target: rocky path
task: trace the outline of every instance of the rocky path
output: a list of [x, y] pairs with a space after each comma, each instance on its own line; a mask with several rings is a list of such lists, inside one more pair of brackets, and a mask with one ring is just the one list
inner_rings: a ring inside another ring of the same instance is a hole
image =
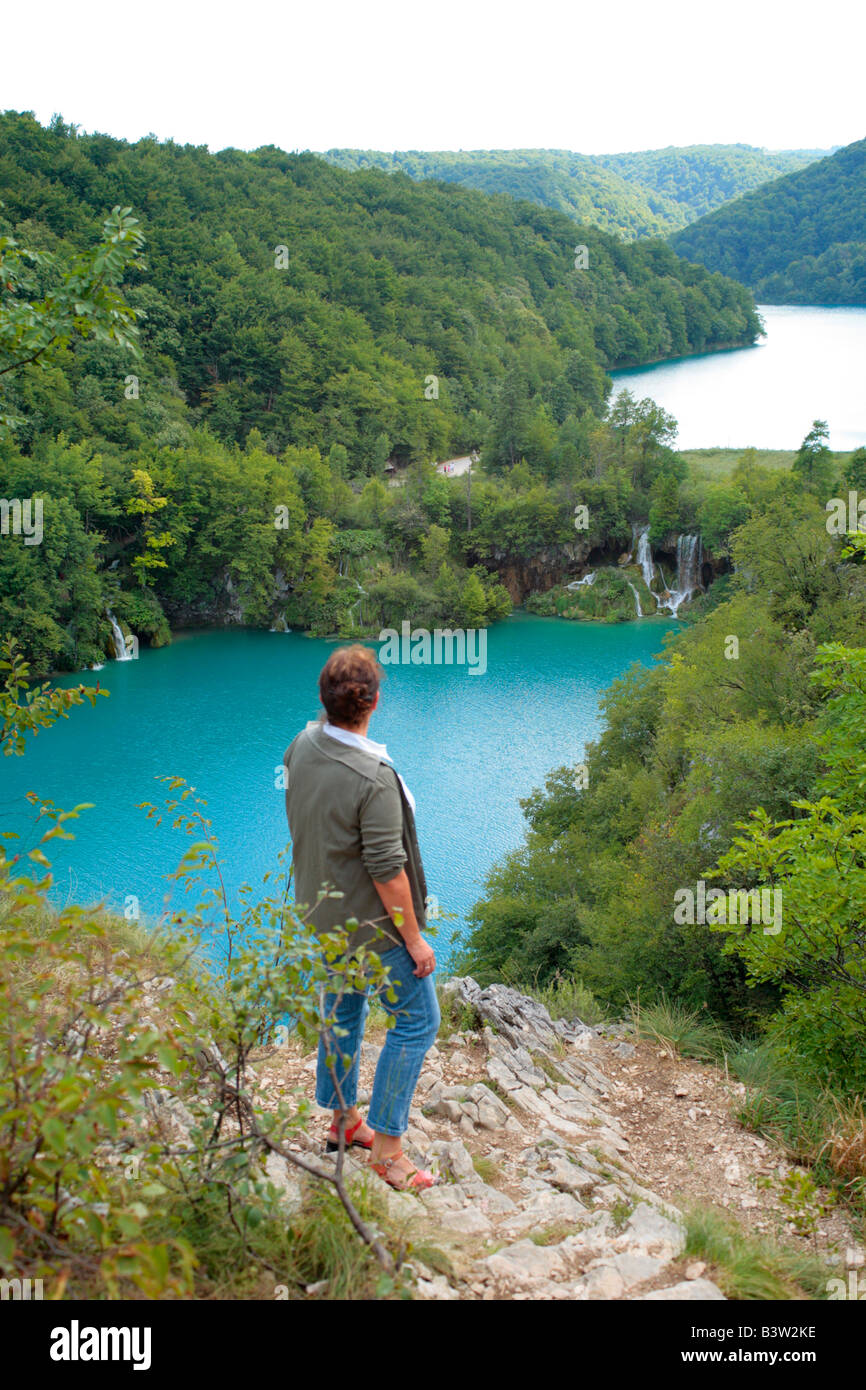
[[[610, 1049], [592, 1028], [552, 1020], [540, 1005], [512, 989], [496, 984], [483, 991], [470, 979], [456, 979], [446, 985], [481, 1021], [481, 1030], [464, 1032], [429, 1053], [417, 1091], [404, 1148], [417, 1164], [437, 1171], [441, 1183], [422, 1195], [386, 1191], [390, 1217], [403, 1226], [416, 1251], [436, 1246], [449, 1273], [436, 1272], [412, 1251], [416, 1297], [428, 1299], [724, 1299], [721, 1290], [705, 1276], [703, 1265], [683, 1258], [684, 1230], [678, 1209], [644, 1184], [632, 1160], [630, 1140], [612, 1099], [603, 1067]], [[281, 1062], [284, 1086], [302, 1081], [311, 1092], [315, 1058]], [[361, 1083], [369, 1089], [378, 1051], [375, 1043], [363, 1044]], [[268, 1171], [291, 1192], [297, 1180], [272, 1158]], [[366, 1165], [349, 1155], [346, 1161], [362, 1173]]]

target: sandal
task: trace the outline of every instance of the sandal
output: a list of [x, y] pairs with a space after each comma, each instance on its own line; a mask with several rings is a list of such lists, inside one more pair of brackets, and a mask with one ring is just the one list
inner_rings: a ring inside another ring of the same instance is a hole
[[405, 1157], [401, 1149], [398, 1152], [380, 1163], [371, 1163], [372, 1169], [392, 1187], [399, 1191], [412, 1190], [416, 1191], [427, 1190], [436, 1183], [436, 1177], [430, 1172], [412, 1167], [401, 1179], [395, 1180], [390, 1176], [390, 1170], [393, 1164], [398, 1160]]
[[[368, 1150], [372, 1149], [373, 1137], [368, 1140], [353, 1137], [365, 1122], [362, 1117], [352, 1127], [345, 1130], [344, 1143], [346, 1148], [357, 1146]], [[339, 1135], [337, 1127], [332, 1124], [328, 1131], [326, 1146], [326, 1152], [331, 1153], [339, 1150]]]

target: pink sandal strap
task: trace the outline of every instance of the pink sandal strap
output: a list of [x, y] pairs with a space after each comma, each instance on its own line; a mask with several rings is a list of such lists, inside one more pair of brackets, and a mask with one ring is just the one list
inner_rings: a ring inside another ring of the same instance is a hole
[[[345, 1145], [348, 1147], [353, 1141], [355, 1135], [365, 1122], [362, 1116], [351, 1128], [345, 1130], [344, 1139]], [[328, 1135], [334, 1142], [338, 1142], [339, 1136], [338, 1127], [332, 1124], [329, 1129]], [[372, 1138], [370, 1141], [358, 1140], [357, 1142], [364, 1147], [372, 1147]]]
[[371, 1164], [375, 1172], [397, 1190], [408, 1188], [419, 1190], [429, 1188], [435, 1184], [435, 1176], [427, 1170], [420, 1170], [413, 1167], [407, 1175], [400, 1186], [390, 1181], [388, 1174], [394, 1163], [400, 1159], [406, 1157], [401, 1150], [380, 1162]]

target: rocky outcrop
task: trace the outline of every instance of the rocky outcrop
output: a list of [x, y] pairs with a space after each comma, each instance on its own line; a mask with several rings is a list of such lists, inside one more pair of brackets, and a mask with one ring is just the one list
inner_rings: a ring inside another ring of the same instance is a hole
[[521, 605], [531, 593], [543, 593], [576, 577], [588, 563], [602, 563], [615, 558], [615, 546], [610, 557], [587, 539], [579, 539], [562, 545], [545, 548], [528, 557], [515, 556], [506, 551], [494, 550], [485, 562], [495, 569], [515, 605]]
[[[243, 625], [248, 622], [247, 609], [250, 595], [233, 580], [230, 570], [227, 566], [194, 601], [182, 601], [164, 598], [161, 604], [173, 628], [197, 626], [220, 627]], [[291, 588], [283, 571], [278, 568], [274, 572], [269, 606], [273, 619], [272, 630], [289, 631], [281, 615], [291, 594]]]
[[[685, 1233], [681, 1213], [646, 1186], [629, 1160], [630, 1142], [615, 1115], [603, 1067], [609, 1043], [587, 1025], [553, 1020], [541, 1004], [500, 984], [482, 989], [469, 977], [452, 979], [445, 986], [472, 1025], [429, 1052], [419, 1083], [404, 1149], [418, 1166], [430, 1168], [440, 1176], [436, 1187], [416, 1195], [385, 1190], [391, 1218], [406, 1223], [411, 1240], [440, 1246], [454, 1273], [447, 1278], [413, 1257], [411, 1267], [415, 1296], [424, 1299], [543, 1299], [548, 1300], [723, 1299], [723, 1293], [704, 1276], [704, 1265], [684, 1259]], [[364, 1043], [360, 1080], [371, 1079], [379, 1048]], [[367, 1165], [348, 1154], [345, 1160], [361, 1177]], [[312, 1076], [315, 1058], [303, 1065]]]

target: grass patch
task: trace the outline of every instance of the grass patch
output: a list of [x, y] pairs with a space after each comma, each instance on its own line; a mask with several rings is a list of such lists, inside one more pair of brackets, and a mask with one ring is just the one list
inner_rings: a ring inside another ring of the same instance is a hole
[[561, 974], [557, 971], [550, 982], [542, 987], [520, 985], [522, 989], [546, 1008], [552, 1019], [562, 1019], [569, 1022], [582, 1022], [590, 1026], [597, 1026], [607, 1021], [605, 1011], [591, 991], [579, 976]]
[[387, 1019], [389, 1015], [377, 1000], [371, 999], [364, 1030], [364, 1039], [368, 1041], [373, 1037], [383, 1042], [387, 1033]]
[[619, 1178], [627, 1175], [617, 1160], [613, 1159], [610, 1155], [602, 1150], [597, 1146], [589, 1146], [589, 1151], [599, 1164], [600, 1175], [608, 1182], [614, 1182]]
[[484, 1083], [510, 1110], [517, 1111], [519, 1108], [511, 1096], [509, 1092], [499, 1085], [493, 1078], [487, 1077]]
[[436, 1246], [422, 1241], [411, 1245], [409, 1257], [410, 1264], [416, 1262], [424, 1265], [435, 1273], [442, 1275], [450, 1280], [456, 1278], [456, 1272], [452, 1262], [446, 1253]]
[[817, 1180], [836, 1188], [847, 1203], [862, 1216], [866, 1215], [866, 1110], [862, 1096], [840, 1096], [799, 1076], [770, 1039], [741, 1043], [728, 1057], [729, 1070], [746, 1086], [746, 1095], [735, 1111], [740, 1123], [778, 1144], [794, 1162], [811, 1167]]
[[543, 1230], [530, 1233], [529, 1238], [536, 1246], [544, 1247], [556, 1244], [574, 1233], [576, 1227], [563, 1223], [555, 1223]]
[[729, 1298], [752, 1301], [823, 1299], [827, 1298], [828, 1267], [812, 1251], [799, 1251], [779, 1244], [771, 1239], [753, 1236], [744, 1232], [735, 1220], [711, 1207], [692, 1205], [684, 1210], [686, 1229], [686, 1255], [704, 1260], [711, 1267], [710, 1275]]
[[672, 1058], [678, 1055], [704, 1061], [721, 1061], [733, 1045], [725, 1030], [702, 1010], [688, 1008], [670, 999], [663, 993], [658, 1000], [650, 1004], [642, 1004], [639, 999], [628, 1001], [633, 1024], [637, 1038], [654, 1040]]
[[492, 1185], [502, 1178], [502, 1171], [496, 1162], [485, 1156], [472, 1154], [472, 1160], [475, 1171], [481, 1180], [487, 1184]]
[[596, 579], [592, 584], [569, 590], [566, 586], [557, 586], [542, 593], [533, 593], [525, 602], [526, 611], [542, 616], [556, 616], [575, 621], [585, 620], [609, 623], [632, 621], [637, 617], [634, 595], [630, 583], [641, 593], [641, 609], [644, 614], [653, 613], [655, 608], [638, 569], [629, 567], [628, 577], [614, 565], [602, 567], [596, 571]]
[[438, 1041], [444, 1041], [458, 1033], [478, 1031], [483, 1027], [483, 1021], [473, 1006], [459, 998], [454, 991], [445, 991], [442, 985], [437, 984], [436, 988], [441, 1017]]
[[[687, 464], [693, 477], [716, 481], [721, 481], [731, 476], [746, 449], [710, 448], [677, 451], [679, 455]], [[758, 449], [754, 451], [755, 466], [782, 471], [790, 470], [796, 451], [763, 449]]]
[[624, 1229], [628, 1221], [635, 1209], [636, 1204], [634, 1200], [630, 1198], [622, 1198], [616, 1200], [610, 1210], [611, 1216], [615, 1230], [619, 1233]]
[[570, 1084], [567, 1077], [544, 1055], [533, 1055], [533, 1061], [547, 1076], [555, 1085], [566, 1085]]

